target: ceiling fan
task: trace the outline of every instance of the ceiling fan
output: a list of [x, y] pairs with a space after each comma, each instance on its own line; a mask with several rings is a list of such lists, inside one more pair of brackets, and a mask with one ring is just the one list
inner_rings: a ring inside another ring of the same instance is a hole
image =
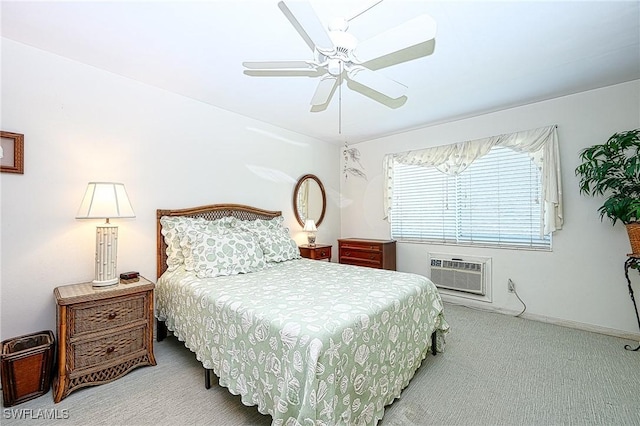
[[[279, 1], [278, 6], [312, 51], [313, 59], [302, 60], [248, 61], [243, 63], [245, 74], [269, 76], [280, 75], [303, 75], [321, 78], [311, 99], [312, 111], [318, 111], [326, 108], [336, 88], [341, 85], [343, 78], [356, 83], [381, 95], [372, 98], [386, 104], [385, 99], [395, 100], [404, 97], [408, 87], [379, 73], [377, 69], [432, 53], [437, 26], [433, 18], [428, 15], [421, 15], [368, 39], [360, 41], [347, 31], [349, 22], [380, 3], [383, 0], [375, 0], [346, 17], [332, 19], [325, 28], [309, 3], [298, 1]], [[392, 62], [380, 60], [393, 55], [401, 56]], [[410, 51], [416, 47], [421, 48], [417, 54]]]

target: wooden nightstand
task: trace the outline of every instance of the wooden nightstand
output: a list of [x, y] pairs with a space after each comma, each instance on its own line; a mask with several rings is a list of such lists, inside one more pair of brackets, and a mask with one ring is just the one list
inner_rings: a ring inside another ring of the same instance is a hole
[[317, 260], [321, 260], [326, 259], [330, 261], [331, 259], [331, 253], [332, 245], [320, 245], [318, 244], [311, 248], [308, 244], [299, 246], [301, 256], [310, 259]]
[[59, 402], [71, 392], [83, 387], [107, 383], [123, 376], [136, 367], [156, 364], [153, 352], [153, 296], [154, 284], [141, 276], [139, 281], [126, 284], [121, 283], [110, 287], [92, 287], [91, 282], [58, 287], [54, 289], [57, 305], [57, 333], [58, 339], [57, 352], [58, 356], [57, 375], [54, 385], [54, 402]]

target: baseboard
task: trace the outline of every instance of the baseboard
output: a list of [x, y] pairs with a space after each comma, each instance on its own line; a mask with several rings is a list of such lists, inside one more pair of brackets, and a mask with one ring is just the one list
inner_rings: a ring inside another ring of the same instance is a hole
[[[534, 314], [525, 312], [519, 317], [527, 319], [566, 327], [586, 331], [607, 335], [640, 342], [640, 333], [629, 332], [580, 322]], [[444, 302], [489, 312], [513, 316], [519, 315], [520, 311], [516, 311], [483, 304], [468, 303], [461, 303], [461, 298], [452, 298], [441, 295]]]
[[525, 313], [521, 317], [537, 321], [549, 323], [562, 326], [611, 336], [640, 342], [640, 333], [629, 332], [596, 325], [582, 323], [575, 321], [560, 319], [534, 314]]

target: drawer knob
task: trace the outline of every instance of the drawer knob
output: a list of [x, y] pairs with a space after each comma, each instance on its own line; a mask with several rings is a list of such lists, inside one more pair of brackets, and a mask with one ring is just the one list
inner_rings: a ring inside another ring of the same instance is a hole
[[374, 260], [376, 256], [373, 254], [372, 254], [368, 257], [372, 260]]
[[350, 254], [350, 251], [346, 251], [345, 254], [345, 256], [350, 256], [351, 252]]
[[115, 351], [115, 347], [113, 346], [106, 348], [106, 353], [109, 354], [113, 353]]
[[108, 319], [111, 320], [115, 319], [117, 315], [118, 314], [113, 312], [108, 315]]
[[321, 251], [321, 256], [326, 256], [326, 251]]

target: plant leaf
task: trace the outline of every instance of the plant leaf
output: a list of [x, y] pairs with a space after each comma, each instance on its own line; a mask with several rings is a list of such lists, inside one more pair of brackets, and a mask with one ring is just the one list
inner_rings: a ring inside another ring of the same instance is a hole
[[579, 187], [580, 193], [593, 196], [604, 195], [608, 196], [603, 205], [598, 209], [601, 220], [606, 216], [615, 224], [618, 220], [625, 223], [640, 221], [640, 128], [613, 134], [604, 144], [595, 145], [584, 149], [578, 153], [581, 163], [575, 170], [575, 175], [580, 178]]

